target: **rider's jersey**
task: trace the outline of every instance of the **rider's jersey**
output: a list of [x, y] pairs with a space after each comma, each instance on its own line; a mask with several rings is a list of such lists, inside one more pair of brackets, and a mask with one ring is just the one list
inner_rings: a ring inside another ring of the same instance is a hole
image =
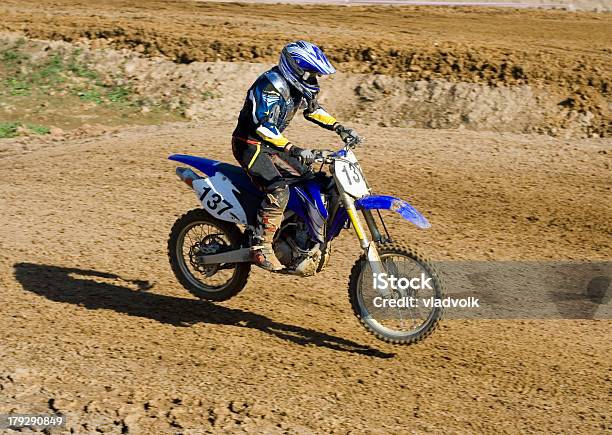
[[298, 110], [303, 109], [304, 117], [310, 121], [330, 130], [333, 129], [336, 119], [322, 108], [315, 99], [308, 100], [285, 80], [276, 66], [259, 77], [249, 89], [234, 132], [233, 136], [246, 139], [253, 138], [261, 140], [272, 147], [283, 148], [290, 142], [282, 133], [288, 125]]

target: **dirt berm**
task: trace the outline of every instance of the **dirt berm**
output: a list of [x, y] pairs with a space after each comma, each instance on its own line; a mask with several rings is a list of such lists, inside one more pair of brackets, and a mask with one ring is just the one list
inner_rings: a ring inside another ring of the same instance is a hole
[[36, 1], [6, 0], [0, 6], [0, 30], [22, 32], [31, 38], [72, 40], [91, 39], [97, 46], [126, 47], [149, 56], [161, 55], [180, 63], [217, 60], [269, 62], [275, 60], [280, 47], [290, 39], [309, 38], [321, 44], [342, 71], [392, 75], [415, 81], [437, 80], [485, 84], [496, 87], [526, 84], [553, 97], [561, 110], [533, 131], [552, 134], [579, 121], [582, 136], [610, 136], [610, 98], [612, 39], [612, 15], [586, 12], [396, 7], [347, 7], [224, 3], [108, 0], [96, 2], [94, 9], [88, 1], [48, 0]]

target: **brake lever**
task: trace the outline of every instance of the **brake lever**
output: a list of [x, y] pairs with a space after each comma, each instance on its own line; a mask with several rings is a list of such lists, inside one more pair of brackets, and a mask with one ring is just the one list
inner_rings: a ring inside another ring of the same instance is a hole
[[352, 140], [349, 140], [345, 141], [345, 143], [349, 148], [354, 149], [363, 142], [365, 138], [361, 137], [358, 139], [349, 138]]
[[331, 156], [322, 157], [315, 159], [315, 162], [318, 163], [329, 164], [333, 163], [334, 160], [332, 156], [330, 155]]

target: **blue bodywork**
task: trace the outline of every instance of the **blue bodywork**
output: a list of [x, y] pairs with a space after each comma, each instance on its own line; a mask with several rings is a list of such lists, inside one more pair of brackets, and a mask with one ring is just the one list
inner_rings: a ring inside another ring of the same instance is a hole
[[[234, 185], [244, 191], [248, 197], [239, 197], [251, 224], [255, 224], [254, 220], [255, 212], [259, 207], [263, 194], [252, 182], [244, 170], [238, 166], [209, 159], [187, 155], [176, 154], [169, 156], [169, 160], [180, 162], [192, 166], [209, 176], [213, 176], [220, 171], [231, 180]], [[328, 212], [322, 200], [320, 187], [315, 181], [306, 180], [290, 187], [290, 196], [287, 208], [297, 214], [307, 225], [311, 237], [320, 243], [324, 242], [324, 225], [328, 217]]]
[[345, 208], [341, 206], [337, 211], [331, 223], [329, 223], [326, 238], [327, 241], [331, 241], [338, 235], [348, 222], [349, 218], [348, 214]]
[[226, 175], [236, 186], [244, 189], [250, 194], [258, 196], [263, 196], [260, 190], [255, 187], [246, 173], [241, 167], [206, 158], [187, 155], [173, 154], [167, 159], [187, 164], [199, 170], [209, 176], [214, 176], [219, 171]]
[[[310, 236], [318, 242], [330, 241], [338, 235], [348, 222], [348, 215], [345, 207], [340, 207], [333, 218], [328, 224], [327, 234], [324, 234], [325, 223], [329, 216], [328, 212], [322, 200], [320, 187], [314, 180], [305, 180], [290, 186], [290, 196], [287, 208], [292, 211], [307, 224]], [[241, 190], [240, 200], [247, 215], [250, 224], [255, 224], [256, 211], [260, 206], [263, 194], [251, 181], [247, 174], [241, 167], [205, 158], [186, 155], [174, 154], [168, 159], [189, 165], [209, 176], [213, 176], [220, 171], [231, 180], [233, 184]], [[425, 217], [406, 201], [391, 196], [379, 195], [368, 195], [355, 201], [356, 208], [367, 210], [379, 209], [395, 211], [418, 227], [424, 229], [429, 228], [430, 224]]]
[[423, 215], [406, 201], [391, 196], [379, 195], [369, 195], [361, 198], [354, 202], [357, 209], [378, 209], [391, 210], [398, 213], [407, 220], [413, 223], [418, 227], [422, 229], [430, 228], [431, 225]]
[[290, 210], [295, 212], [308, 226], [309, 233], [314, 239], [320, 243], [324, 242], [324, 225], [328, 217], [328, 212], [322, 200], [320, 186], [315, 182], [311, 180], [306, 180], [298, 185], [290, 186], [290, 195], [287, 207]]

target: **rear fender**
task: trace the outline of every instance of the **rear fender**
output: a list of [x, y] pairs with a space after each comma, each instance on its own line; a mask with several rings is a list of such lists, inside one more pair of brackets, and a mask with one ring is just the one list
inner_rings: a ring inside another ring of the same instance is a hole
[[251, 182], [247, 175], [240, 167], [214, 160], [189, 155], [173, 154], [167, 159], [187, 164], [209, 176], [202, 177], [190, 169], [181, 167], [176, 168], [177, 176], [194, 190], [205, 210], [214, 217], [218, 219], [242, 225], [253, 224], [256, 219], [256, 214], [261, 202], [261, 194]]
[[175, 161], [189, 165], [201, 171], [205, 174], [211, 176], [215, 176], [219, 169], [219, 166], [221, 162], [205, 158], [187, 155], [177, 154], [173, 154], [168, 157], [169, 160]]
[[390, 210], [396, 212], [406, 219], [422, 229], [430, 228], [430, 224], [426, 218], [415, 208], [407, 202], [401, 199], [392, 196], [380, 195], [367, 195], [355, 201], [355, 208], [363, 210], [371, 210], [375, 209], [386, 210]]
[[200, 178], [193, 181], [192, 186], [201, 203], [203, 208], [212, 216], [217, 219], [244, 225], [248, 223], [247, 215], [242, 205], [237, 196], [240, 192], [227, 177], [223, 173], [219, 172], [215, 175], [207, 178]]

